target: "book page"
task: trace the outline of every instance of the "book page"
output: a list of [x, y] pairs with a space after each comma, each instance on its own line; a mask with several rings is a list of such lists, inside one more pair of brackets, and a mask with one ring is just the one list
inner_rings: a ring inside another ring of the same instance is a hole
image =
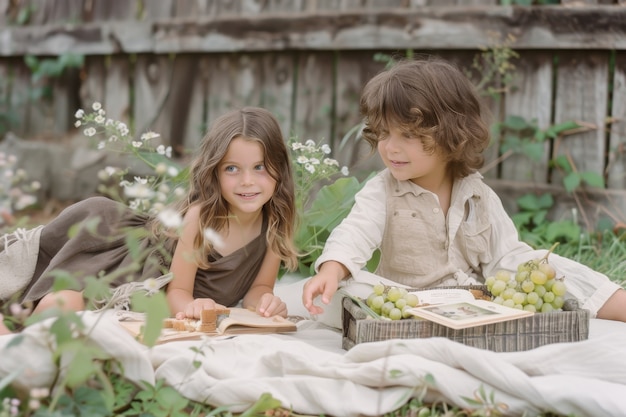
[[420, 305], [427, 304], [448, 304], [463, 301], [471, 301], [475, 299], [474, 295], [467, 289], [444, 288], [440, 289], [435, 289], [415, 291], [409, 292], [418, 296], [419, 303]]
[[482, 300], [471, 300], [445, 304], [439, 304], [413, 308], [409, 310], [411, 314], [454, 329], [460, 329], [516, 319], [533, 315], [534, 312], [507, 307], [490, 301]]
[[272, 333], [293, 332], [297, 330], [296, 324], [280, 316], [267, 317], [261, 316], [254, 311], [241, 308], [231, 308], [230, 315], [221, 319], [218, 325], [218, 332], [222, 334], [262, 333]]

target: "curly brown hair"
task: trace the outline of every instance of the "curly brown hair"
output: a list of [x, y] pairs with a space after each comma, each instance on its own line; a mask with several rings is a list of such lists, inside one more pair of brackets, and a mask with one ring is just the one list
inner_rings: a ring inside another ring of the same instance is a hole
[[460, 70], [450, 63], [441, 59], [432, 57], [427, 59], [401, 60], [371, 79], [364, 87], [360, 101], [360, 111], [364, 118], [363, 137], [375, 151], [378, 143], [392, 126], [421, 139], [426, 151], [439, 152], [448, 163], [448, 168], [454, 178], [464, 177], [478, 170], [484, 163], [483, 152], [490, 142], [489, 129], [481, 113], [481, 100], [473, 84]]

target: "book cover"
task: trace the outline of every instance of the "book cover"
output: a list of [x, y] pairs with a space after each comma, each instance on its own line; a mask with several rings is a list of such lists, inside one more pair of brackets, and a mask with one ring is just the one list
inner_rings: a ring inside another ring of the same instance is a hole
[[[280, 316], [264, 317], [259, 315], [254, 311], [243, 308], [229, 308], [229, 314], [218, 318], [215, 329], [210, 331], [200, 331], [202, 321], [190, 319], [180, 320], [185, 323], [185, 329], [179, 330], [165, 324], [157, 343], [159, 344], [171, 341], [197, 340], [204, 336], [212, 337], [245, 334], [287, 333], [298, 331], [295, 323]], [[135, 337], [140, 338], [144, 321], [141, 314], [135, 313], [119, 317], [120, 324]]]
[[409, 310], [412, 315], [455, 329], [461, 329], [527, 317], [533, 315], [534, 312], [508, 307], [486, 300], [469, 299], [449, 303], [445, 303], [426, 305], [416, 307]]

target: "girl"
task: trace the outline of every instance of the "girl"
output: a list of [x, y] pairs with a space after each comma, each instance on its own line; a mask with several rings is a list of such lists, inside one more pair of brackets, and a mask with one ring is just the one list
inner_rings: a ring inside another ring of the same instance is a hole
[[[488, 127], [481, 117], [480, 99], [470, 81], [457, 69], [448, 63], [438, 60], [406, 60], [372, 78], [364, 88], [359, 107], [365, 119], [364, 137], [373, 149], [377, 150], [387, 168], [366, 184], [357, 196], [352, 211], [331, 234], [315, 266], [318, 273], [305, 283], [302, 296], [303, 304], [311, 314], [320, 314], [324, 310], [312, 301], [321, 294], [323, 304], [329, 304], [341, 281], [351, 275], [355, 278], [377, 248], [382, 253], [376, 275], [413, 288], [465, 285], [480, 282], [500, 269], [515, 271], [518, 264], [544, 255], [547, 251], [536, 251], [518, 239], [517, 231], [495, 192], [486, 185], [477, 171], [483, 164], [482, 153], [489, 143]], [[626, 321], [626, 291], [603, 275], [571, 260], [552, 254], [549, 261], [566, 280], [570, 297], [578, 299], [579, 305], [599, 318]]]
[[[84, 282], [79, 289], [51, 292], [55, 276], [61, 270], [78, 277], [98, 276], [102, 273], [114, 275], [111, 286], [158, 277], [169, 270], [173, 276], [166, 289], [167, 299], [172, 313], [179, 317], [200, 318], [201, 309], [235, 305], [239, 302], [265, 316], [287, 315], [286, 304], [272, 292], [281, 261], [289, 269], [295, 269], [297, 262], [297, 253], [292, 240], [295, 217], [295, 191], [289, 154], [277, 120], [265, 109], [248, 107], [230, 112], [217, 119], [203, 141], [191, 168], [188, 194], [175, 208], [183, 217], [181, 230], [175, 233], [164, 229], [158, 220], [132, 211], [125, 205], [103, 197], [92, 197], [68, 207], [34, 236], [38, 239], [38, 256], [32, 277], [19, 296], [18, 303], [33, 302], [35, 313], [61, 304], [63, 308], [79, 311], [86, 308], [82, 292]], [[140, 236], [140, 250], [129, 251], [127, 240], [131, 236]], [[148, 254], [142, 259], [133, 258], [130, 252]], [[83, 225], [70, 238], [69, 231], [79, 224]], [[5, 253], [9, 253], [11, 240], [5, 240]]]

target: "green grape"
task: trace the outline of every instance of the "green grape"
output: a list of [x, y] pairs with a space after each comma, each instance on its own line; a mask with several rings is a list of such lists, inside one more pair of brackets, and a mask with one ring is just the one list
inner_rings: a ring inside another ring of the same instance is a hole
[[535, 312], [537, 311], [535, 305], [531, 304], [526, 304], [523, 308], [524, 310], [529, 311]]
[[402, 310], [402, 318], [407, 319], [411, 318], [414, 316], [408, 311], [412, 308], [410, 305], [406, 305]]
[[516, 303], [515, 304], [523, 305], [526, 304], [527, 298], [527, 297], [526, 293], [522, 292], [517, 292], [512, 296], [512, 300]]
[[535, 285], [530, 279], [528, 279], [521, 283], [521, 289], [527, 294], [533, 291], [534, 291]]
[[521, 283], [527, 279], [529, 279], [529, 271], [525, 270], [521, 271], [518, 271], [515, 275], [515, 281], [519, 283]]
[[488, 288], [489, 289], [491, 288], [496, 279], [495, 276], [490, 276], [485, 279], [485, 284]]
[[535, 285], [534, 293], [535, 291], [539, 296], [540, 298], [544, 298], [543, 297], [547, 291], [545, 287], [542, 285]]
[[373, 298], [371, 308], [376, 309], [382, 309], [383, 304], [384, 306], [385, 301], [384, 297], [382, 295], [378, 295]]
[[566, 287], [565, 283], [561, 280], [558, 280], [554, 282], [554, 283], [551, 290], [557, 296], [564, 296], [566, 292]]
[[399, 298], [395, 303], [395, 307], [401, 310], [402, 310], [403, 307], [407, 305], [407, 301], [406, 298]]
[[381, 311], [383, 315], [388, 317], [390, 311], [395, 307], [394, 303], [390, 301], [386, 301], [381, 308]]
[[380, 283], [373, 285], [373, 293], [376, 295], [383, 295], [385, 290], [385, 286], [381, 283]]
[[507, 283], [503, 281], [500, 280], [496, 280], [493, 285], [491, 289], [491, 293], [495, 296], [497, 296], [501, 294], [507, 287]]
[[493, 302], [497, 304], [503, 304], [504, 300], [501, 296], [497, 296], [491, 300], [493, 301]]
[[373, 300], [377, 295], [375, 293], [371, 293], [367, 298], [366, 300], [366, 304], [371, 308], [373, 307]]
[[390, 287], [387, 292], [387, 299], [393, 303], [394, 303], [399, 299], [403, 296], [402, 295], [398, 287]]
[[502, 305], [512, 308], [516, 305], [515, 304], [512, 299], [505, 299]]
[[553, 277], [552, 279], [548, 279], [544, 285], [547, 291], [551, 291], [552, 287], [556, 280]]
[[542, 298], [538, 298], [538, 299], [534, 304], [537, 309], [537, 311], [541, 311], [541, 308], [544, 303]]
[[417, 295], [412, 293], [408, 293], [405, 297], [408, 306], [413, 307], [417, 306], [419, 303], [419, 299]]
[[501, 294], [502, 298], [505, 300], [507, 300], [511, 299], [516, 292], [514, 288], [507, 287]]
[[539, 296], [535, 291], [528, 293], [526, 299], [527, 304], [534, 305], [536, 304], [540, 297]]
[[551, 303], [553, 307], [557, 310], [559, 310], [563, 308], [564, 302], [564, 297], [559, 295], [557, 295]]
[[498, 281], [503, 281], [506, 283], [508, 283], [510, 279], [511, 275], [508, 270], [498, 270], [495, 275], [495, 279]]
[[546, 262], [541, 262], [538, 266], [538, 270], [539, 270], [545, 274], [548, 280], [551, 279], [555, 278], [556, 274], [556, 271], [553, 266]]
[[544, 313], [548, 313], [553, 311], [554, 310], [553, 306], [549, 303], [545, 302], [547, 303], [543, 303], [543, 304], [541, 307], [541, 312]]
[[392, 320], [400, 320], [402, 317], [402, 311], [398, 308], [392, 308], [389, 312], [388, 317]]
[[549, 291], [548, 291], [542, 296], [544, 303], [548, 303], [548, 304], [553, 302], [555, 298], [555, 294], [553, 292]]
[[533, 283], [537, 285], [544, 285], [548, 279], [545, 273], [537, 269], [536, 269], [530, 272], [530, 278]]

